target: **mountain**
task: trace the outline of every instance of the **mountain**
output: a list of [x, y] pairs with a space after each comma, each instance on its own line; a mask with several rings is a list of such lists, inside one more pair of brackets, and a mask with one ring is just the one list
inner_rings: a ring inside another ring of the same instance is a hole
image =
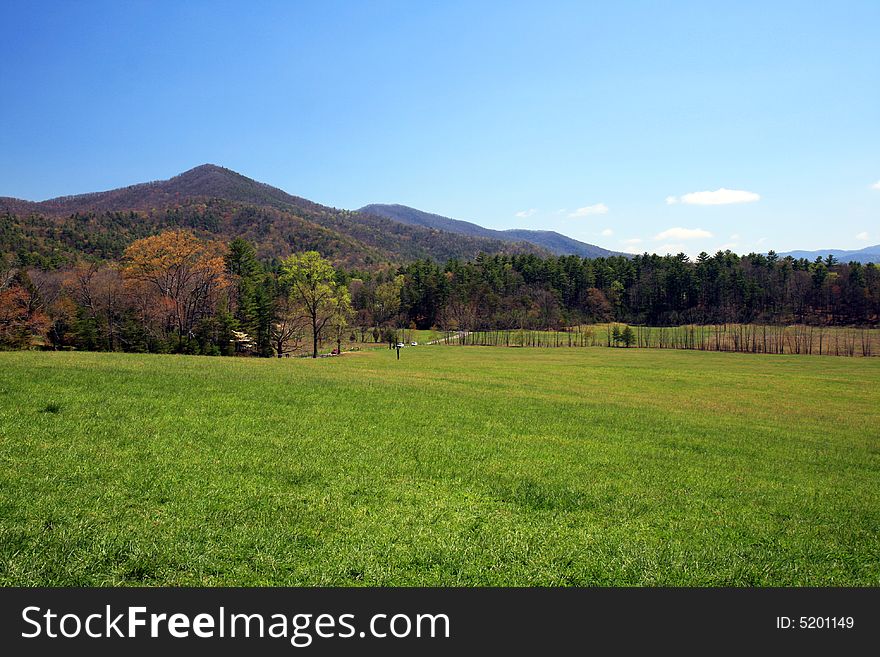
[[[65, 214], [88, 211], [129, 211], [172, 206], [188, 199], [201, 198], [217, 198], [254, 205], [287, 208], [310, 203], [304, 199], [290, 195], [281, 190], [248, 178], [232, 170], [206, 163], [169, 179], [144, 183], [107, 191], [60, 197], [30, 204], [46, 214]], [[4, 207], [4, 201], [17, 200], [0, 198], [0, 208]]]
[[831, 249], [808, 251], [797, 250], [778, 254], [782, 257], [790, 256], [796, 259], [804, 258], [808, 260], [814, 260], [818, 257], [824, 258], [829, 255], [833, 255], [838, 261], [845, 263], [855, 261], [865, 264], [870, 263], [875, 263], [880, 264], [880, 245], [874, 245], [858, 250], [849, 250]]
[[466, 235], [403, 223], [386, 217], [324, 206], [215, 165], [204, 164], [167, 180], [144, 183], [108, 191], [61, 197], [39, 202], [0, 197], [0, 253], [14, 253], [23, 264], [58, 266], [82, 257], [117, 260], [131, 241], [175, 227], [189, 228], [203, 236], [227, 241], [239, 235], [255, 243], [262, 258], [281, 258], [295, 251], [316, 249], [336, 263], [350, 267], [366, 267], [384, 264], [397, 264], [423, 258], [444, 261], [453, 257], [469, 259], [480, 253], [534, 253], [547, 256], [548, 252], [529, 243]]
[[425, 212], [404, 205], [388, 204], [370, 204], [357, 211], [386, 217], [410, 225], [428, 227], [473, 237], [480, 237], [512, 242], [528, 242], [557, 255], [575, 255], [592, 258], [626, 255], [573, 239], [559, 233], [552, 231], [518, 229], [500, 230], [487, 229], [477, 224]]

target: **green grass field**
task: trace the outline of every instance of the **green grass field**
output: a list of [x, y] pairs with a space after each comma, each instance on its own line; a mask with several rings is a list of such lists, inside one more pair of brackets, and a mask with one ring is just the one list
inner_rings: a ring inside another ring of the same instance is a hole
[[75, 353], [0, 353], [0, 585], [880, 585], [880, 360], [621, 349], [525, 349], [418, 347], [400, 353], [380, 349], [315, 361]]

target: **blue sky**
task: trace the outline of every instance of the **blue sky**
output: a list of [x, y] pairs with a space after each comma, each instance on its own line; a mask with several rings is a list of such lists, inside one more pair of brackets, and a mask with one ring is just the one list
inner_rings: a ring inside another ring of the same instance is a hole
[[372, 202], [400, 203], [497, 228], [545, 228], [618, 250], [698, 253], [728, 247], [738, 252], [803, 248], [860, 248], [880, 240], [880, 1], [860, 2], [603, 2], [235, 2], [3, 2], [4, 52], [0, 62], [0, 195], [36, 200], [166, 178], [204, 162], [216, 163], [324, 204], [353, 209]]

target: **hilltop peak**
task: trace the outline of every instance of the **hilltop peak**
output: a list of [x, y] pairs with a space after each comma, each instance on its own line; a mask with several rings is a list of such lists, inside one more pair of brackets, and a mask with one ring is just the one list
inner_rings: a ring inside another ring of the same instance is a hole
[[220, 175], [241, 178], [246, 178], [246, 177], [231, 169], [210, 163], [206, 163], [194, 167], [172, 177], [168, 182], [186, 178], [190, 178], [207, 175]]
[[233, 170], [210, 163], [205, 163], [165, 180], [159, 180], [106, 191], [50, 199], [39, 204], [43, 210], [69, 212], [88, 210], [141, 210], [172, 205], [190, 199], [220, 198], [231, 201], [287, 209], [304, 201], [279, 189], [247, 177]]
[[205, 164], [198, 165], [178, 175], [185, 175], [189, 173], [197, 172], [202, 171], [219, 171], [237, 173], [225, 167], [211, 163], [203, 163]]

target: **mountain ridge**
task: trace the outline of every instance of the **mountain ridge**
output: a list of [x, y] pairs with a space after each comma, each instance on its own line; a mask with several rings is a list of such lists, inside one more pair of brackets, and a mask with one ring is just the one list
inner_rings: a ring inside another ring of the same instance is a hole
[[528, 243], [469, 236], [398, 222], [385, 217], [325, 206], [216, 165], [205, 163], [166, 180], [152, 181], [100, 192], [63, 196], [37, 202], [5, 197], [0, 201], [0, 251], [14, 251], [39, 262], [72, 261], [78, 251], [97, 258], [119, 258], [126, 245], [135, 239], [173, 227], [190, 228], [206, 236], [229, 240], [241, 236], [254, 241], [262, 258], [279, 258], [297, 250], [313, 248], [341, 264], [354, 267], [401, 263], [427, 258], [443, 261], [454, 257], [470, 259], [481, 253], [530, 253], [549, 256], [549, 252]]
[[[240, 236], [253, 240], [263, 258], [281, 257], [294, 250], [315, 248], [338, 262], [353, 266], [401, 263], [426, 257], [441, 261], [454, 257], [468, 259], [480, 253], [533, 253], [537, 255], [576, 255], [593, 258], [626, 255], [576, 240], [556, 232], [522, 229], [494, 230], [469, 222], [426, 212], [400, 204], [369, 204], [356, 211], [331, 208], [214, 164], [203, 164], [164, 180], [156, 180], [103, 191], [61, 196], [39, 201], [0, 196], [0, 252], [24, 254], [24, 259], [39, 262], [72, 261], [79, 253], [100, 258], [119, 258], [126, 245], [135, 239], [175, 226], [190, 228], [208, 237], [229, 238]], [[778, 255], [812, 259], [830, 254], [844, 262], [880, 263], [880, 244], [856, 250], [831, 249], [787, 251]]]
[[[294, 196], [280, 189], [248, 177], [233, 170], [206, 162], [169, 178], [134, 184], [108, 190], [60, 196], [40, 201], [33, 201], [9, 197], [0, 197], [0, 206], [9, 201], [27, 204], [45, 211], [75, 211], [79, 209], [100, 210], [111, 204], [114, 211], [136, 209], [143, 209], [147, 204], [161, 205], [189, 198], [223, 198], [240, 202], [248, 202], [260, 205], [268, 205], [267, 200], [278, 206], [289, 206], [305, 203], [319, 205], [301, 197]], [[256, 194], [257, 189], [264, 194]]]
[[805, 258], [809, 260], [814, 260], [818, 257], [834, 256], [838, 261], [847, 262], [855, 261], [864, 264], [873, 263], [880, 264], [880, 244], [869, 246], [856, 250], [834, 249], [806, 250], [796, 250], [778, 253], [780, 257], [790, 256], [796, 259]]
[[614, 251], [574, 239], [554, 231], [545, 230], [517, 229], [498, 230], [486, 228], [472, 222], [447, 217], [399, 204], [368, 204], [357, 211], [385, 216], [408, 224], [435, 228], [464, 235], [484, 237], [513, 242], [525, 241], [545, 249], [556, 255], [575, 255], [592, 258], [616, 256], [630, 257], [629, 254]]

